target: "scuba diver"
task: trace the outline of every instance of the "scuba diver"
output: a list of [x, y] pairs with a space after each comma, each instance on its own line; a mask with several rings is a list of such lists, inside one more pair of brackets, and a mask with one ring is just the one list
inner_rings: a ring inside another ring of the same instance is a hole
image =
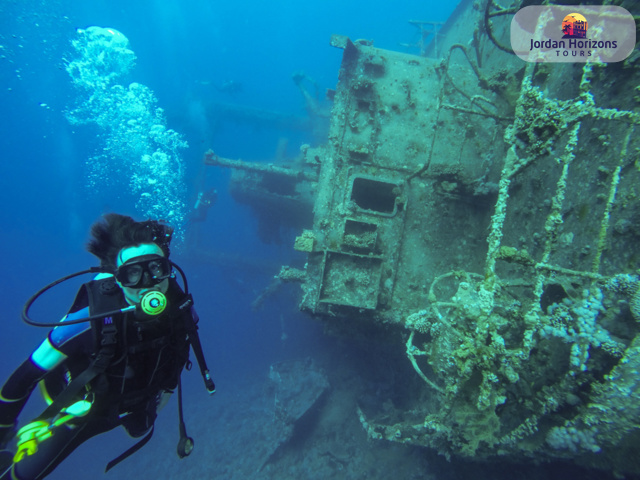
[[217, 200], [217, 190], [213, 188], [206, 191], [201, 191], [198, 193], [196, 202], [194, 208], [189, 217], [189, 222], [192, 223], [205, 221], [209, 210]]
[[[33, 325], [54, 327], [40, 346], [11, 375], [0, 391], [0, 479], [42, 479], [52, 472], [73, 450], [90, 438], [122, 425], [130, 436], [141, 440], [107, 465], [107, 471], [143, 446], [151, 438], [157, 413], [166, 403], [170, 395], [177, 389], [180, 432], [178, 455], [182, 458], [192, 452], [193, 440], [187, 436], [182, 413], [182, 392], [180, 378], [183, 368], [190, 369], [189, 348], [193, 350], [209, 394], [216, 390], [205, 362], [197, 331], [198, 320], [184, 274], [179, 266], [169, 260], [170, 246], [173, 228], [154, 220], [138, 222], [130, 217], [111, 213], [93, 225], [87, 249], [100, 260], [102, 266], [67, 276], [43, 288], [28, 301], [23, 312], [23, 320]], [[99, 273], [93, 280], [82, 285], [67, 315], [59, 323], [37, 323], [28, 316], [29, 307], [42, 293], [65, 280], [86, 273]], [[37, 419], [18, 429], [17, 419], [31, 394], [38, 384], [49, 405]], [[177, 282], [174, 267], [182, 277], [183, 289]], [[15, 440], [17, 448], [7, 449]]]

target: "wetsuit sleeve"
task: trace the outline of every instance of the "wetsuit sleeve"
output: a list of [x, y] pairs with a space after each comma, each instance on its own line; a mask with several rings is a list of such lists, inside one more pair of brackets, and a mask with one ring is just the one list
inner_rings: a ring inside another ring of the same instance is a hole
[[32, 362], [31, 357], [20, 365], [9, 378], [0, 391], [0, 431], [12, 430], [18, 416], [38, 382], [43, 378], [47, 371], [40, 368]]
[[[59, 365], [77, 350], [83, 347], [86, 342], [82, 341], [83, 333], [88, 332], [90, 327], [86, 324], [62, 325], [53, 329], [39, 347], [13, 372], [0, 391], [0, 439], [5, 436], [4, 433], [13, 428], [21, 411], [40, 380], [44, 378], [47, 373]], [[65, 319], [82, 318], [88, 316], [88, 309], [83, 309], [65, 317]]]

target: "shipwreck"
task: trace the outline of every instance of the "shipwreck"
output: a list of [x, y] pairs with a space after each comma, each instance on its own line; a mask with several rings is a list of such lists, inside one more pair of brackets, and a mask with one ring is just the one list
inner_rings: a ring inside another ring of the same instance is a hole
[[[308, 256], [304, 268], [284, 267], [276, 280], [300, 282], [300, 308], [342, 335], [364, 335], [375, 330], [387, 332], [421, 381], [403, 408], [397, 407], [392, 422], [363, 407], [354, 412], [371, 438], [429, 447], [448, 457], [532, 459], [568, 459], [578, 464], [628, 474], [640, 474], [640, 251], [640, 137], [640, 59], [637, 50], [620, 63], [527, 63], [514, 54], [509, 45], [510, 22], [520, 7], [504, 8], [492, 1], [462, 2], [447, 23], [437, 29], [437, 40], [421, 47], [421, 56], [375, 48], [370, 42], [334, 35], [330, 45], [343, 50], [338, 86], [331, 93], [333, 102], [328, 139], [319, 145], [304, 145], [295, 164], [253, 164], [217, 158], [212, 152], [204, 158], [207, 164], [236, 168], [235, 194], [269, 218], [279, 208], [299, 234], [294, 247]], [[634, 2], [622, 2], [633, 14], [639, 13]]]

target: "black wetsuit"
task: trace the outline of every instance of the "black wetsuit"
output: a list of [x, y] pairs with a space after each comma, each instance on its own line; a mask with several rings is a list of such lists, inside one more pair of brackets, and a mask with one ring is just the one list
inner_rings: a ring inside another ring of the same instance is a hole
[[[183, 311], [176, 309], [185, 295], [173, 278], [167, 292], [167, 310], [158, 316], [139, 321], [133, 311], [112, 317], [117, 330], [112, 357], [106, 370], [91, 381], [78, 395], [77, 401], [84, 397], [93, 402], [89, 413], [55, 429], [52, 437], [41, 442], [36, 453], [25, 457], [13, 466], [13, 471], [0, 478], [17, 478], [21, 480], [44, 478], [78, 446], [91, 437], [122, 425], [132, 437], [141, 437], [151, 430], [164, 393], [172, 392], [176, 388], [181, 371], [188, 361], [189, 343], [184, 315], [197, 321], [196, 312], [190, 307]], [[52, 399], [62, 391], [71, 380], [88, 367], [100, 347], [101, 335], [89, 323], [62, 325], [51, 330], [43, 344], [11, 375], [0, 392], [0, 437], [15, 425], [18, 416], [39, 381], [43, 380]], [[67, 319], [82, 318], [89, 316], [89, 296], [84, 289], [78, 296]], [[121, 308], [128, 306], [120, 289], [116, 287], [110, 294], [107, 304]], [[91, 306], [92, 315], [106, 310]], [[90, 282], [92, 292], [96, 292], [96, 282]]]

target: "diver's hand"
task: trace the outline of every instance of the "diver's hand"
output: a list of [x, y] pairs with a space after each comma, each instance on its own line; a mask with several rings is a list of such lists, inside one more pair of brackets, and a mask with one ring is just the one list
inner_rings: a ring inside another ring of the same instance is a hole
[[5, 449], [7, 445], [11, 442], [16, 435], [17, 431], [17, 425], [15, 422], [12, 426], [0, 427], [0, 450]]

